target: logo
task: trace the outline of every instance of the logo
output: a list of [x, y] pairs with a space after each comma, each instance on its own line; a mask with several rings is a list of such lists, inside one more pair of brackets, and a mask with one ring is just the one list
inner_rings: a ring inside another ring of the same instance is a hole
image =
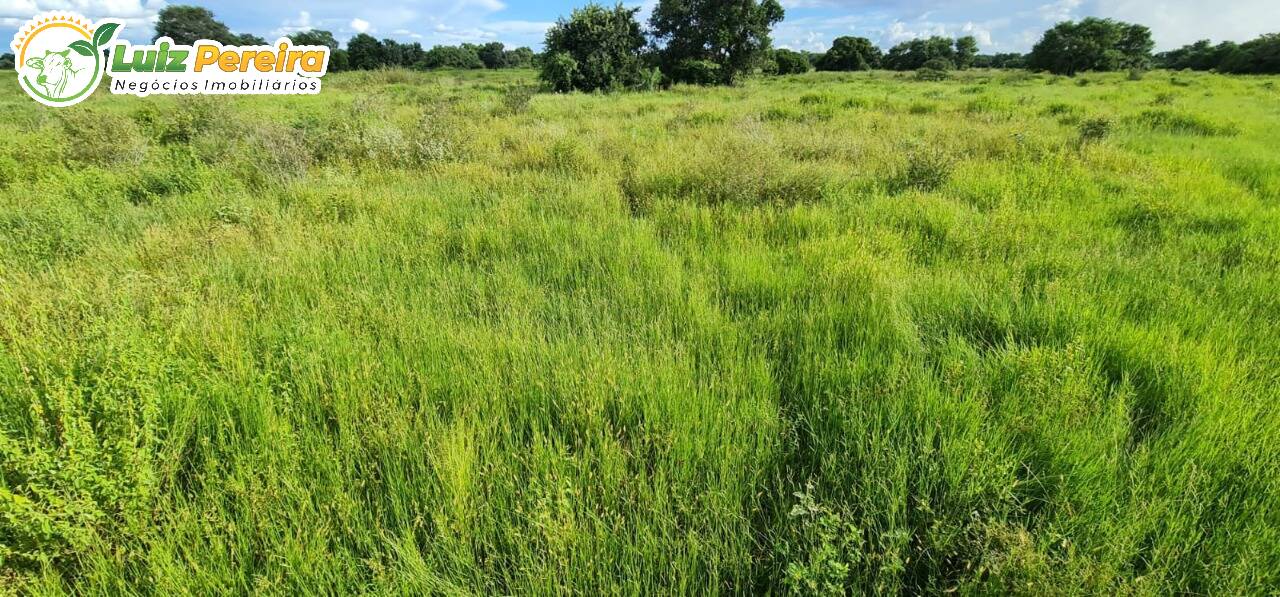
[[105, 20], [95, 23], [77, 14], [57, 11], [42, 13], [29, 21], [16, 33], [11, 45], [14, 52], [19, 84], [33, 99], [47, 106], [62, 107], [74, 105], [88, 98], [97, 87], [103, 76], [106, 64], [104, 51], [114, 39], [121, 25], [119, 21]]
[[65, 12], [45, 12], [32, 19], [16, 33], [12, 44], [20, 84], [27, 93], [42, 104], [53, 107], [71, 106], [89, 97], [106, 75], [110, 75], [109, 92], [143, 97], [153, 94], [318, 94], [321, 88], [320, 78], [326, 74], [331, 50], [326, 46], [294, 46], [288, 38], [281, 38], [272, 46], [232, 46], [209, 40], [200, 40], [189, 46], [177, 44], [169, 37], [160, 37], [151, 45], [132, 46], [128, 41], [114, 42], [123, 24], [119, 20], [107, 19], [95, 23], [78, 14]]

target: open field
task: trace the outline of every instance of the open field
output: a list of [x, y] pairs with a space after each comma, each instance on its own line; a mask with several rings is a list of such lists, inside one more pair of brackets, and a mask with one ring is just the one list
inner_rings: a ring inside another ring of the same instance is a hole
[[0, 589], [36, 593], [582, 593], [812, 593], [1267, 594], [1280, 580], [1280, 79], [1155, 72], [1138, 82], [1116, 74], [1073, 79], [977, 71], [932, 84], [890, 74], [811, 75], [755, 81], [741, 87], [608, 96], [521, 94], [532, 73], [431, 74], [390, 71], [331, 75], [318, 98], [96, 98], [64, 112], [41, 108], [0, 76]]

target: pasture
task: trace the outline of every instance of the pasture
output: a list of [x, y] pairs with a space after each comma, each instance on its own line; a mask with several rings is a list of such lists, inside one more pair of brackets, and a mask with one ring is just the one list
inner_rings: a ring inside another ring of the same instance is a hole
[[0, 590], [34, 594], [705, 594], [709, 593], [1274, 594], [1280, 579], [1280, 78], [1156, 72], [1067, 78], [975, 70], [932, 83], [893, 73], [815, 74], [754, 80], [742, 86], [601, 95], [532, 94], [532, 72], [423, 73], [391, 70], [330, 75], [319, 97], [183, 98], [99, 95], [67, 111], [42, 108], [0, 75]]

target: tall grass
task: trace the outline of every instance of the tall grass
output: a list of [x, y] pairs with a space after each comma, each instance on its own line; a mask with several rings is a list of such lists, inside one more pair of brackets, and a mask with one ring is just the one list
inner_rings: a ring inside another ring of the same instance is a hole
[[[335, 74], [316, 98], [98, 98], [56, 114], [24, 98], [10, 79], [1, 82], [0, 213], [0, 587], [28, 594], [800, 593], [1267, 594], [1280, 585], [1280, 304], [1280, 160], [1274, 152], [1280, 118], [1255, 80], [1181, 73], [1176, 77], [1091, 76], [1087, 86], [969, 71], [942, 82], [824, 73], [753, 82], [743, 87], [613, 95], [526, 96], [527, 73], [428, 74], [400, 72]], [[1157, 98], [1177, 96], [1176, 108], [1150, 108]]]

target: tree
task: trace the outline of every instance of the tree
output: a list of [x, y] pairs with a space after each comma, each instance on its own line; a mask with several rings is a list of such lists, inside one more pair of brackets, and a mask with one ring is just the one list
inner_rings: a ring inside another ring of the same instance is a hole
[[1028, 57], [1028, 66], [1032, 69], [1070, 76], [1087, 71], [1111, 71], [1129, 68], [1146, 68], [1151, 63], [1151, 51], [1154, 47], [1149, 28], [1113, 20], [1090, 17], [1078, 22], [1062, 22], [1047, 31]]
[[477, 53], [479, 58], [487, 69], [499, 69], [506, 67], [506, 57], [505, 46], [500, 42], [492, 42], [482, 45]]
[[774, 60], [776, 67], [776, 73], [780, 75], [797, 74], [807, 73], [814, 68], [805, 54], [787, 49], [779, 49], [774, 52]]
[[873, 69], [880, 66], [883, 56], [882, 50], [867, 38], [846, 36], [836, 38], [832, 43], [831, 49], [819, 59], [815, 65], [820, 71], [860, 71]]
[[162, 37], [170, 37], [176, 44], [191, 45], [202, 39], [215, 41], [225, 44], [237, 44], [240, 40], [226, 25], [214, 18], [214, 14], [206, 8], [182, 5], [170, 5], [160, 11], [155, 26], [153, 41]]
[[481, 69], [485, 66], [472, 46], [436, 46], [427, 51], [423, 60], [422, 66], [429, 69]]
[[659, 0], [650, 20], [650, 27], [662, 62], [673, 78], [681, 81], [681, 74], [705, 74], [709, 69], [692, 63], [707, 62], [716, 65], [714, 83], [731, 84], [762, 62], [771, 46], [770, 31], [784, 16], [784, 10], [777, 0]]
[[944, 59], [953, 64], [956, 62], [956, 53], [953, 40], [945, 37], [935, 36], [925, 39], [913, 39], [893, 47], [883, 61], [884, 66], [892, 70], [902, 71], [917, 70], [933, 59]]
[[347, 48], [349, 56], [350, 68], [358, 70], [368, 70], [381, 68], [387, 64], [385, 50], [381, 42], [368, 34], [360, 33], [348, 40]]
[[957, 68], [964, 70], [972, 67], [979, 50], [977, 40], [972, 36], [965, 36], [955, 40], [955, 63]]
[[504, 59], [506, 66], [510, 68], [528, 68], [534, 65], [535, 55], [533, 51], [527, 47], [521, 47], [506, 52]]
[[583, 8], [574, 10], [568, 20], [562, 18], [546, 33], [545, 48], [547, 57], [543, 62], [541, 79], [557, 91], [580, 90], [584, 91], [607, 90], [635, 87], [642, 82], [642, 67], [641, 52], [647, 43], [635, 16], [639, 8], [627, 8], [620, 4], [609, 10], [597, 4], [589, 4]]
[[0, 69], [10, 69], [14, 68], [15, 64], [15, 58], [14, 54], [9, 53], [0, 54]]
[[252, 34], [241, 34], [237, 36], [236, 44], [243, 46], [264, 46], [268, 45], [268, 41], [263, 37]]
[[299, 46], [327, 46], [332, 50], [338, 50], [340, 45], [333, 35], [330, 31], [310, 29], [305, 31], [298, 32], [288, 36], [292, 43]]

